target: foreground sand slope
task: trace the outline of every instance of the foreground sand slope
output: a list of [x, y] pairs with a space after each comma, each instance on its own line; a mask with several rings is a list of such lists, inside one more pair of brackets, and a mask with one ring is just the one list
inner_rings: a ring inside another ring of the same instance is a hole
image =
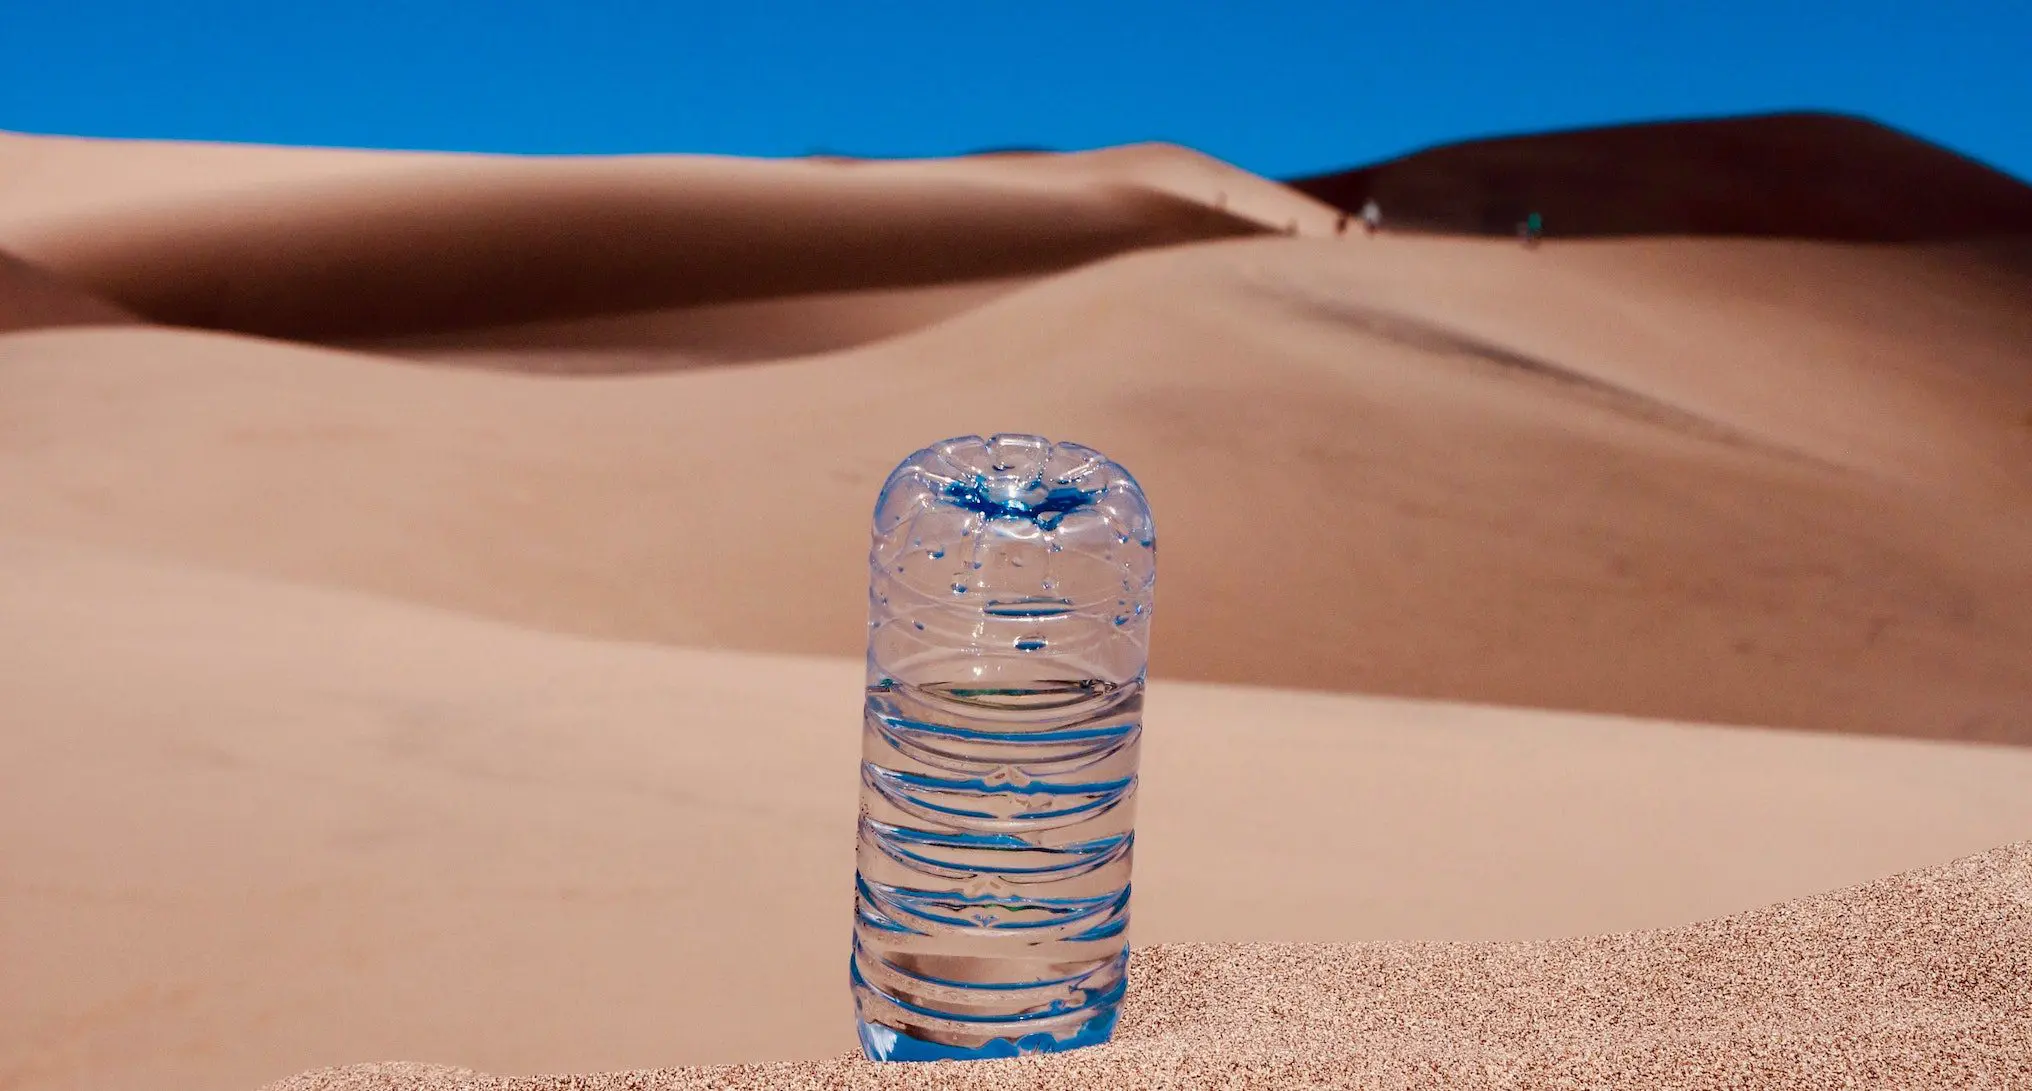
[[1554, 1087], [1811, 1091], [1853, 1088], [2011, 1088], [2032, 1084], [2032, 1007], [2023, 984], [2032, 959], [2032, 841], [1859, 887], [1681, 929], [1521, 945], [1184, 945], [1139, 951], [1131, 971], [1136, 982], [1115, 1043], [1069, 1054], [1006, 1061], [876, 1066], [852, 1057], [816, 1062], [521, 1078], [410, 1064], [381, 1064], [311, 1073], [273, 1085], [270, 1091], [683, 1091], [690, 1089], [1035, 1089], [1263, 1088], [1501, 1089]]
[[[391, 602], [25, 538], [0, 538], [0, 861], [0, 1087], [252, 1087], [302, 1069], [390, 1057], [524, 1073], [826, 1057], [851, 1047], [843, 964], [851, 881], [860, 664], [586, 641]], [[1974, 851], [2032, 830], [2032, 750], [1716, 728], [1159, 681], [1152, 687], [1137, 865], [1136, 941], [1509, 940], [1680, 924]], [[1295, 986], [1327, 971], [1307, 952], [1285, 974]], [[1183, 997], [1184, 982], [1155, 975], [1152, 995]]]
[[2016, 741], [2032, 740], [2032, 425], [2032, 319], [2016, 276], [1957, 252], [1772, 243], [1642, 242], [1523, 249], [1458, 239], [1311, 242], [1279, 239], [1177, 247], [1113, 260], [1043, 281], [912, 334], [841, 353], [764, 365], [573, 381], [418, 366], [231, 336], [155, 330], [61, 330], [0, 336], [0, 529], [153, 550], [213, 565], [373, 591], [581, 634], [731, 648], [857, 655], [862, 639], [866, 515], [877, 484], [902, 453], [946, 434], [1025, 429], [1096, 444], [1135, 470], [1158, 511], [1165, 560], [1155, 672], [1173, 677], [1465, 699], [1697, 720]]

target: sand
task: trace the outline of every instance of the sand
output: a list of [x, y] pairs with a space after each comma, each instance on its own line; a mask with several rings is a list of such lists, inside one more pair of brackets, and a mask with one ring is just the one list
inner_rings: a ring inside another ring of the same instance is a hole
[[[0, 611], [12, 640], [0, 664], [1, 958], [13, 987], [0, 993], [0, 1078], [23, 1087], [254, 1087], [301, 1069], [379, 1058], [442, 1061], [513, 1074], [823, 1058], [853, 1047], [842, 965], [849, 905], [859, 663], [587, 640], [392, 601], [47, 540], [0, 537]], [[1980, 851], [2032, 828], [2032, 749], [1743, 729], [1159, 680], [1151, 687], [1132, 937], [1140, 945], [1186, 942], [1509, 941], [1676, 926]]]
[[824, 1062], [669, 1069], [600, 1075], [510, 1078], [424, 1065], [370, 1065], [315, 1072], [273, 1085], [270, 1091], [647, 1091], [825, 1088], [1056, 1089], [1262, 1088], [1497, 1089], [1522, 1088], [2009, 1088], [2032, 1084], [2032, 1004], [2024, 985], [2032, 969], [2032, 841], [1859, 887], [1674, 930], [1513, 945], [1174, 945], [1139, 951], [1116, 1041], [1059, 1057], [934, 1065], [872, 1065], [852, 1055]]
[[[0, 218], [0, 242], [155, 321], [296, 339], [354, 341], [833, 291], [925, 286], [1055, 271], [1130, 249], [1264, 232], [1263, 223], [1126, 178], [1097, 178], [1020, 166], [992, 174], [941, 163], [870, 166], [698, 157], [542, 158], [472, 157], [424, 161], [372, 173], [333, 170], [329, 176], [255, 189], [224, 185], [87, 211], [63, 204], [42, 211], [31, 193]], [[0, 153], [35, 168], [53, 149], [17, 139]], [[25, 170], [15, 189], [52, 186], [63, 173]], [[1325, 222], [1333, 211], [1290, 190], [1284, 200]]]
[[1351, 212], [1374, 198], [1393, 228], [1508, 235], [1534, 209], [1556, 237], [1717, 234], [1878, 242], [1899, 242], [2006, 235], [2032, 236], [2032, 184], [1953, 151], [1862, 117], [1814, 111], [1753, 116], [1634, 124], [1476, 140], [1428, 148], [1388, 162], [1296, 180], [1292, 186]]
[[2031, 321], [2010, 281], [1927, 251], [1699, 241], [1589, 244], [1538, 251], [1463, 240], [1328, 241], [1269, 239], [1150, 250], [1061, 274], [908, 333], [837, 353], [583, 381], [396, 363], [377, 355], [162, 328], [35, 330], [0, 340], [0, 403], [14, 424], [0, 456], [0, 529], [158, 552], [188, 561], [385, 594], [581, 635], [745, 650], [852, 656], [860, 651], [868, 499], [896, 457], [931, 436], [1023, 428], [1090, 442], [1131, 466], [1164, 514], [1165, 628], [1152, 653], [1159, 676], [1830, 730], [2023, 742], [2032, 712], [2032, 438]]
[[137, 317], [120, 307], [8, 254], [0, 253], [0, 333], [32, 329], [87, 325], [122, 325], [138, 321]]
[[[1332, 208], [1203, 156], [1166, 146], [904, 163], [645, 157], [564, 161], [1, 137], [0, 373], [0, 1088], [257, 1087], [304, 1070], [397, 1058], [509, 1075], [791, 1064], [578, 1082], [855, 1080], [844, 971], [868, 503], [899, 455], [942, 435], [1011, 428], [1092, 442], [1134, 468], [1158, 510], [1163, 563], [1136, 876], [1137, 1007], [1110, 1050], [1013, 1066], [1039, 1087], [1368, 1080], [1368, 1085], [1701, 1084], [1959, 1086], [2022, 1082], [2024, 949], [2023, 847], [1827, 899], [1815, 895], [2023, 840], [2032, 826], [2032, 747], [2032, 683], [2032, 315], [2018, 242], [1893, 247], [1675, 237], [1522, 248], [1473, 238], [1333, 236]], [[1240, 990], [1246, 1018], [1202, 1022], [1214, 996]], [[324, 1079], [466, 1079], [397, 1066]]]

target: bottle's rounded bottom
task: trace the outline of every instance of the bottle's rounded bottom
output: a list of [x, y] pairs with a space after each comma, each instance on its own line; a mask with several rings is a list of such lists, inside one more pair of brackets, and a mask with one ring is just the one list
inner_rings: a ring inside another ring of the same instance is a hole
[[963, 1047], [921, 1039], [886, 1025], [857, 1019], [858, 1035], [865, 1055], [869, 1060], [903, 1062], [1007, 1058], [1028, 1054], [1061, 1052], [1104, 1043], [1111, 1038], [1118, 1015], [1117, 1009], [1111, 1007], [1089, 1019], [1068, 1036], [1059, 1037], [1048, 1032], [1032, 1033], [1019, 1038], [994, 1038], [974, 1047]]
[[866, 1058], [876, 1061], [928, 1061], [1003, 1058], [1029, 1054], [1061, 1052], [1104, 1043], [1111, 1038], [1126, 989], [1127, 948], [1090, 971], [1095, 990], [1075, 990], [1047, 1006], [990, 1015], [979, 1012], [963, 1014], [902, 999], [875, 987], [863, 976], [859, 956], [863, 949], [857, 938], [856, 955], [849, 964], [858, 1034]]

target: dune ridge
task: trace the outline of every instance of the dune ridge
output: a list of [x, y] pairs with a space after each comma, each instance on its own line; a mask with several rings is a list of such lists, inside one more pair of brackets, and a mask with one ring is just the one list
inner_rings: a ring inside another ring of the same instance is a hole
[[[1156, 145], [983, 168], [964, 160], [864, 164], [690, 156], [556, 158], [177, 146], [5, 136], [0, 162], [22, 161], [0, 220], [0, 240], [154, 322], [299, 340], [443, 349], [458, 331], [481, 330], [481, 348], [519, 341], [529, 325], [666, 312], [660, 320], [605, 323], [593, 340], [631, 329], [635, 348], [656, 347], [660, 328], [684, 347], [686, 307], [937, 285], [931, 317], [952, 312], [955, 285], [1055, 272], [1126, 250], [1258, 233], [1299, 222], [1324, 231], [1334, 212], [1300, 194], [1184, 149]], [[88, 196], [48, 193], [121, 153], [167, 175], [123, 188], [95, 179], [81, 187]], [[834, 335], [812, 343], [834, 349], [857, 339]], [[892, 320], [875, 322], [877, 335], [905, 327]], [[466, 361], [505, 364], [499, 352]]]
[[1795, 113], [1652, 122], [1477, 140], [1431, 147], [1383, 163], [1292, 180], [1291, 186], [1351, 213], [1375, 199], [1393, 229], [1510, 235], [1529, 212], [1538, 211], [1554, 236], [1719, 235], [1895, 242], [2032, 234], [2032, 185], [1953, 151], [1862, 118], [1830, 113]]
[[1129, 248], [1258, 231], [1221, 212], [1137, 188], [1048, 189], [925, 178], [906, 183], [803, 164], [695, 162], [674, 173], [653, 162], [475, 164], [403, 175], [400, 186], [358, 183], [95, 223], [87, 233], [29, 243], [44, 263], [157, 322], [305, 340], [387, 336], [819, 291], [939, 283], [1059, 269]]
[[1135, 952], [1131, 989], [1114, 1043], [1065, 1054], [1009, 1061], [876, 1066], [853, 1055], [825, 1061], [530, 1077], [488, 1076], [469, 1070], [408, 1064], [366, 1065], [312, 1072], [271, 1085], [267, 1091], [663, 1091], [764, 1089], [1017, 1088], [1056, 1091], [1117, 1088], [1432, 1088], [1598, 1087], [1786, 1089], [2014, 1087], [2032, 1079], [2032, 1005], [2023, 986], [2032, 962], [2032, 842], [2021, 843], [1858, 887], [1679, 929], [1511, 945], [1168, 945]]

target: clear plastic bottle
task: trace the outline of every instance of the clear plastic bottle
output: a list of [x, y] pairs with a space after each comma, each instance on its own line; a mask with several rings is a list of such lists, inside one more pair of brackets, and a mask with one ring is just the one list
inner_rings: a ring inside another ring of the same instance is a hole
[[1024, 434], [950, 439], [910, 455], [884, 484], [874, 516], [856, 909], [851, 977], [863, 1051], [876, 1060], [958, 1059], [1071, 1049], [1108, 1040], [1126, 984], [1131, 855], [1144, 680], [1155, 571], [1155, 539], [1145, 496], [1128, 472], [1091, 449]]

